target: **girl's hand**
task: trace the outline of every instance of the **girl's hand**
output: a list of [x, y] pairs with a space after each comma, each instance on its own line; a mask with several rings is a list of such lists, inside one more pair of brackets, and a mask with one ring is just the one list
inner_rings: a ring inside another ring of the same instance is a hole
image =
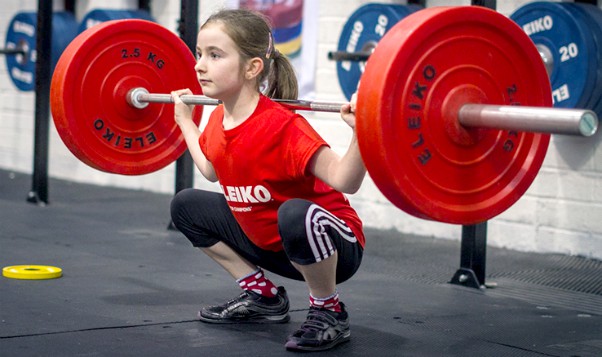
[[193, 93], [190, 89], [186, 88], [186, 89], [177, 90], [170, 93], [174, 101], [174, 117], [176, 122], [180, 127], [184, 123], [189, 122], [187, 121], [192, 121], [192, 113], [194, 106], [192, 105], [188, 105], [184, 104], [180, 98], [181, 95], [189, 95]]
[[341, 116], [344, 121], [353, 129], [355, 130], [356, 120], [355, 112], [356, 110], [357, 97], [357, 93], [353, 93], [350, 103], [344, 104], [341, 108]]

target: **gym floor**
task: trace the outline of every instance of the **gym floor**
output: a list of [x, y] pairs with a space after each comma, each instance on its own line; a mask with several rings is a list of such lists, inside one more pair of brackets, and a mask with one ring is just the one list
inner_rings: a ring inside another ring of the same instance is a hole
[[[307, 309], [307, 291], [302, 283], [270, 275], [275, 282], [287, 288], [291, 302], [291, 322], [283, 325], [208, 325], [195, 320], [200, 305], [224, 302], [240, 293], [237, 285], [209, 259], [193, 248], [180, 233], [168, 229], [170, 195], [86, 185], [51, 179], [49, 185], [50, 204], [41, 208], [24, 200], [31, 186], [31, 176], [0, 170], [0, 266], [27, 264], [57, 266], [63, 269], [62, 278], [45, 280], [23, 280], [0, 277], [0, 351], [2, 356], [75, 356], [80, 355], [127, 356], [290, 356], [283, 346], [286, 337], [304, 321]], [[602, 262], [578, 257], [524, 253], [489, 247], [487, 253], [487, 283], [496, 283], [497, 287], [481, 290], [449, 284], [450, 279], [459, 267], [460, 242], [405, 235], [396, 232], [367, 229], [367, 250], [362, 267], [353, 279], [339, 286], [341, 297], [348, 307], [352, 325], [352, 340], [332, 350], [314, 355], [352, 356], [602, 356]]]

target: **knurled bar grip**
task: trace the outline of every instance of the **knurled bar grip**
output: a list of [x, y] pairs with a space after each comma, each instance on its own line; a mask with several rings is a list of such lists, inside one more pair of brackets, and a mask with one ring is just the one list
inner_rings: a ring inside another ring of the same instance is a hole
[[[280, 99], [275, 101], [290, 109], [297, 110], [302, 110], [324, 112], [340, 112], [342, 105], [347, 104], [343, 102], [327, 102], [296, 100], [284, 100]], [[133, 88], [128, 94], [127, 100], [129, 104], [136, 108], [143, 109], [150, 103], [173, 103], [173, 98], [168, 94], [157, 94], [149, 93], [145, 88]], [[221, 101], [201, 95], [183, 95], [179, 97], [184, 103], [192, 105], [211, 105], [213, 106], [221, 104]]]
[[[458, 121], [465, 127], [486, 128], [567, 135], [592, 136], [598, 129], [598, 117], [592, 110], [535, 107], [487, 105], [478, 104], [464, 104], [458, 112]], [[168, 94], [153, 94], [142, 88], [133, 88], [128, 94], [127, 100], [130, 105], [140, 109], [144, 108], [150, 103], [173, 103], [173, 98]], [[326, 102], [295, 100], [274, 100], [290, 109], [325, 112], [339, 112], [344, 102]], [[183, 95], [179, 97], [184, 103], [192, 105], [219, 105], [221, 101], [200, 95]]]

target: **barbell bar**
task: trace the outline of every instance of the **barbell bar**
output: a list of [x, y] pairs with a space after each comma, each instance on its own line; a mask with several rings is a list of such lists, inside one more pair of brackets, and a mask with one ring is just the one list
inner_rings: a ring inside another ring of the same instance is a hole
[[26, 54], [26, 50], [22, 48], [2, 48], [4, 49], [0, 49], [0, 54], [9, 55], [24, 55]]
[[[354, 52], [342, 51], [329, 51], [327, 56], [329, 60], [339, 62], [347, 61], [356, 62], [367, 62], [373, 51], [358, 51]], [[549, 75], [552, 75], [554, 64], [554, 58], [552, 53], [548, 46], [541, 44], [537, 44], [536, 46], [540, 54], [541, 58], [543, 62]]]
[[[356, 131], [363, 160], [376, 186], [395, 206], [416, 217], [456, 224], [473, 224], [488, 220], [509, 208], [525, 193], [535, 178], [544, 160], [551, 133], [587, 136], [595, 133], [598, 123], [596, 115], [589, 110], [553, 109], [549, 79], [539, 53], [527, 35], [512, 21], [495, 11], [475, 6], [429, 8], [413, 14], [396, 24], [381, 40], [370, 57], [358, 90]], [[155, 23], [141, 20], [108, 21], [83, 32], [67, 47], [57, 65], [51, 84], [51, 108], [57, 131], [73, 154], [88, 165], [103, 171], [127, 175], [140, 175], [156, 171], [175, 161], [187, 148], [175, 119], [170, 91], [189, 87], [194, 95], [181, 97], [185, 103], [194, 104], [193, 120], [199, 126], [204, 105], [219, 105], [218, 101], [203, 96], [194, 69], [196, 60], [186, 45], [172, 32]], [[338, 112], [344, 103], [296, 101], [281, 102], [290, 109]]]
[[[458, 111], [458, 122], [467, 127], [500, 129], [565, 135], [592, 136], [597, 130], [599, 121], [597, 116], [592, 110], [546, 108], [536, 107], [506, 106], [475, 104], [465, 104]], [[126, 99], [130, 105], [141, 110], [151, 103], [173, 103], [173, 97], [169, 94], [150, 93], [144, 88], [138, 87], [129, 91]], [[298, 100], [276, 100], [275, 101], [292, 110], [299, 110], [323, 112], [340, 112], [342, 106], [346, 104], [345, 102], [333, 102]], [[215, 106], [221, 104], [221, 101], [202, 95], [183, 95], [179, 98], [186, 104]]]
[[[357, 51], [353, 52], [345, 51], [328, 51], [327, 58], [332, 61], [340, 62], [344, 61], [359, 62], [367, 62], [373, 51]], [[553, 70], [554, 62], [553, 54], [552, 53], [548, 46], [541, 44], [537, 44], [536, 46], [545, 65], [549, 75], [551, 75]]]
[[328, 54], [328, 59], [335, 61], [344, 61], [363, 62], [367, 61], [372, 53], [373, 52], [365, 51], [350, 52], [344, 51], [329, 51]]

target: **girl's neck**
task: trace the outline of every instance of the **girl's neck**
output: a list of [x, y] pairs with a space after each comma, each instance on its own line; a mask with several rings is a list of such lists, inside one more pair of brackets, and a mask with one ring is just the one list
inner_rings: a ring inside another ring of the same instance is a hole
[[237, 127], [249, 118], [255, 110], [259, 101], [260, 93], [255, 90], [251, 92], [242, 91], [236, 96], [223, 101], [224, 109], [223, 127], [227, 130]]

